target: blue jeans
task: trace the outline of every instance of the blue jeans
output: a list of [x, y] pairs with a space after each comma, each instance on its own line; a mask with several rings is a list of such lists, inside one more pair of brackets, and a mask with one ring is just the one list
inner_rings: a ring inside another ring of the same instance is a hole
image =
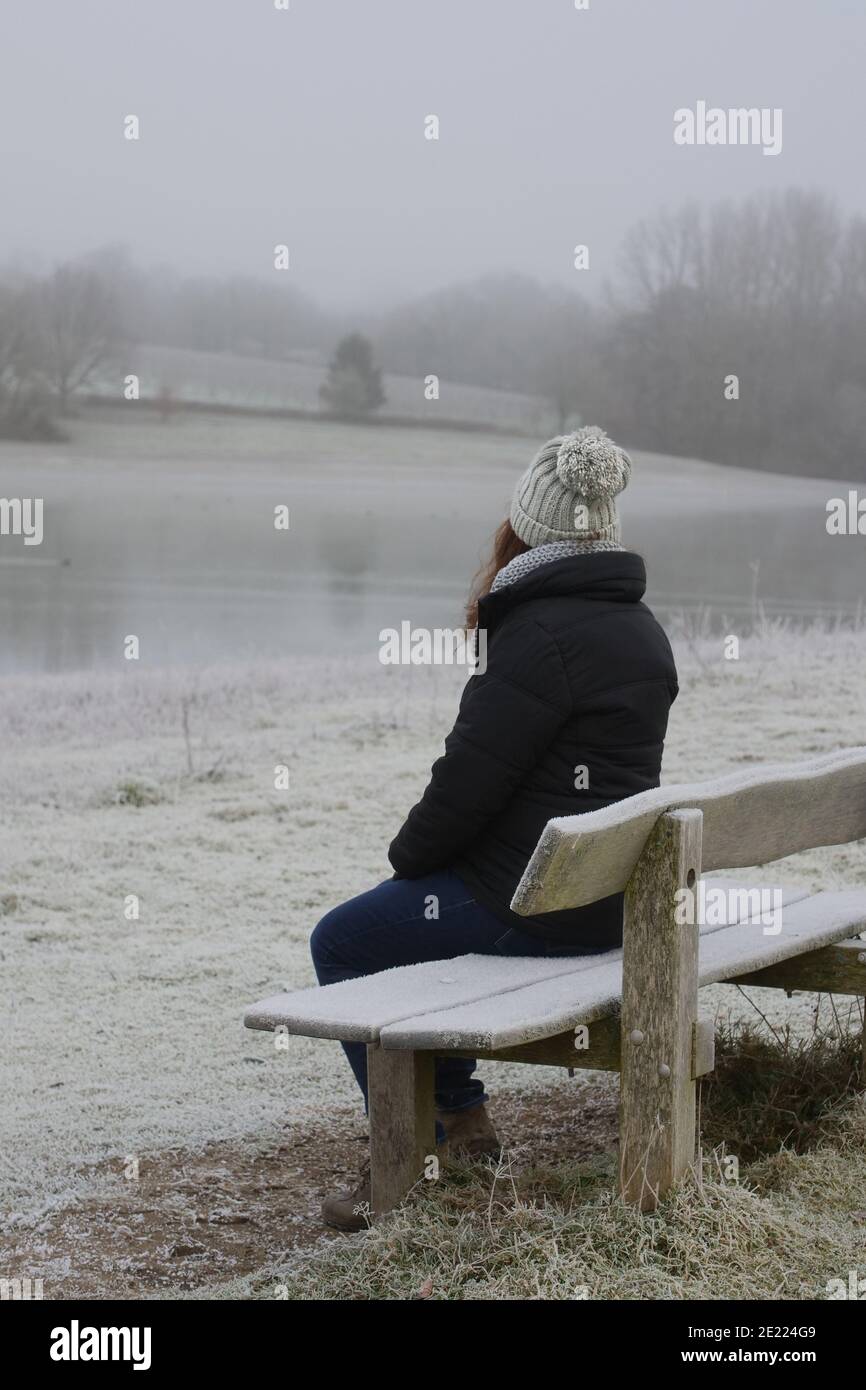
[[[311, 937], [311, 954], [319, 983], [323, 985], [361, 977], [394, 967], [449, 958], [470, 953], [513, 956], [580, 955], [595, 952], [551, 947], [535, 937], [505, 925], [496, 915], [475, 900], [459, 876], [446, 869], [418, 879], [391, 879], [333, 909], [318, 923]], [[487, 1099], [482, 1082], [473, 1076], [477, 1061], [448, 1055], [435, 1059], [436, 1108], [451, 1112], [472, 1107]], [[367, 1063], [365, 1043], [350, 1042], [342, 1044], [349, 1062], [367, 1104]], [[426, 914], [431, 896], [438, 901], [438, 916], [430, 919]]]

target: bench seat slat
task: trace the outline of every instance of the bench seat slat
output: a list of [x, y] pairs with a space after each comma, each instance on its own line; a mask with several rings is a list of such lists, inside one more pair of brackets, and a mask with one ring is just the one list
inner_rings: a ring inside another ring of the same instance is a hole
[[[547, 958], [468, 955], [446, 960], [394, 968], [361, 979], [274, 995], [252, 1005], [243, 1018], [247, 1028], [271, 1030], [279, 1026], [293, 1034], [363, 1042], [377, 1041], [382, 1028], [410, 1018], [455, 1008], [537, 984], [562, 975], [573, 975], [591, 969], [608, 956]], [[706, 887], [754, 889], [757, 885], [726, 879], [706, 880]], [[806, 888], [783, 889], [782, 904], [807, 897]]]
[[461, 957], [394, 968], [355, 980], [275, 995], [255, 1003], [245, 1014], [244, 1023], [249, 1028], [270, 1030], [282, 1025], [288, 1032], [314, 1037], [370, 1042], [377, 1040], [382, 1027], [419, 1014], [473, 1003], [492, 995], [505, 996], [506, 992], [590, 967], [599, 957], [574, 957], [555, 959], [467, 955]]
[[[581, 1023], [591, 1023], [618, 1009], [621, 995], [621, 951], [594, 958], [595, 966], [577, 976], [562, 976], [500, 996], [390, 1024], [381, 1030], [380, 1043], [385, 1048], [431, 1049], [435, 1047], [491, 1050], [518, 1045], [558, 1034]], [[779, 935], [764, 935], [759, 923], [738, 924], [701, 932], [699, 984], [707, 985], [781, 961], [805, 951], [845, 939], [866, 928], [866, 890], [821, 893], [786, 906]]]

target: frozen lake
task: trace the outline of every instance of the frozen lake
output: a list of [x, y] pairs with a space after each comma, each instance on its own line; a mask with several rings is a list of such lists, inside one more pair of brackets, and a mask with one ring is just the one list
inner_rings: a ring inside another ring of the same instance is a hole
[[[428, 627], [457, 625], [466, 588], [490, 534], [505, 513], [513, 482], [535, 447], [526, 439], [456, 432], [196, 415], [161, 422], [116, 411], [71, 423], [69, 443], [51, 445], [0, 443], [0, 496], [44, 498], [43, 545], [26, 547], [20, 537], [0, 537], [0, 669], [3, 673], [108, 668], [121, 661], [124, 636], [139, 636], [142, 660], [159, 666], [308, 653], [378, 650], [378, 631], [407, 621]], [[621, 500], [626, 544], [646, 556], [650, 582], [647, 599], [663, 618], [680, 609], [703, 609], [726, 631], [748, 618], [755, 594], [769, 613], [800, 617], [854, 613], [862, 599], [866, 566], [864, 537], [830, 537], [825, 528], [826, 501], [853, 486], [746, 471], [636, 452], [632, 485]], [[274, 530], [273, 509], [282, 503], [290, 508], [290, 531]]]

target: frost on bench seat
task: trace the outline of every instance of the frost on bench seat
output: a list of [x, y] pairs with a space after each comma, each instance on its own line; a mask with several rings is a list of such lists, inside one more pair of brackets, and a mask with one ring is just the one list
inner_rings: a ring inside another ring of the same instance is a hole
[[[379, 1042], [385, 1049], [501, 1049], [556, 1035], [582, 1023], [590, 1023], [613, 1013], [620, 1003], [622, 978], [621, 951], [591, 958], [595, 965], [578, 975], [564, 975], [466, 1005], [433, 1011], [382, 1028]], [[866, 890], [852, 890], [799, 897], [784, 906], [782, 929], [777, 935], [765, 935], [760, 923], [745, 922], [700, 930], [699, 985], [716, 983], [847, 938], [866, 928]]]
[[599, 957], [571, 957], [555, 959], [467, 955], [450, 959], [394, 968], [355, 980], [275, 995], [257, 1002], [247, 1012], [244, 1020], [246, 1027], [269, 1030], [281, 1025], [291, 1033], [352, 1041], [376, 1041], [383, 1026], [417, 1014], [469, 1004], [493, 994], [500, 995], [555, 976], [587, 968]]
[[[248, 1028], [268, 1030], [283, 1026], [289, 1033], [353, 1041], [376, 1042], [382, 1028], [421, 1015], [427, 1015], [525, 988], [562, 975], [573, 975], [597, 966], [609, 956], [549, 958], [466, 955], [447, 960], [396, 968], [351, 981], [275, 995], [257, 1002], [247, 1011], [244, 1021]], [[733, 889], [749, 891], [758, 886], [728, 879], [706, 880], [706, 888], [725, 888], [730, 898]], [[807, 896], [806, 889], [783, 889], [782, 904]], [[613, 952], [611, 957], [619, 961], [622, 952]]]

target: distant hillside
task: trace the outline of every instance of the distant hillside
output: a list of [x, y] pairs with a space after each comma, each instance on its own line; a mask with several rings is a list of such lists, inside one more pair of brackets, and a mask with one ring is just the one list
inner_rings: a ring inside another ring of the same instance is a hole
[[[99, 395], [121, 397], [123, 376], [128, 370], [140, 376], [141, 399], [154, 401], [168, 393], [169, 399], [184, 403], [263, 410], [320, 411], [319, 388], [326, 376], [326, 365], [312, 360], [275, 361], [263, 358], [204, 352], [154, 345], [142, 345], [130, 350], [129, 363], [116, 376], [104, 374], [92, 383]], [[423, 420], [435, 425], [449, 422], [490, 427], [521, 434], [544, 436], [554, 428], [549, 404], [536, 396], [441, 381], [439, 401], [425, 400], [423, 378], [388, 374], [383, 377], [388, 402], [378, 416]]]

